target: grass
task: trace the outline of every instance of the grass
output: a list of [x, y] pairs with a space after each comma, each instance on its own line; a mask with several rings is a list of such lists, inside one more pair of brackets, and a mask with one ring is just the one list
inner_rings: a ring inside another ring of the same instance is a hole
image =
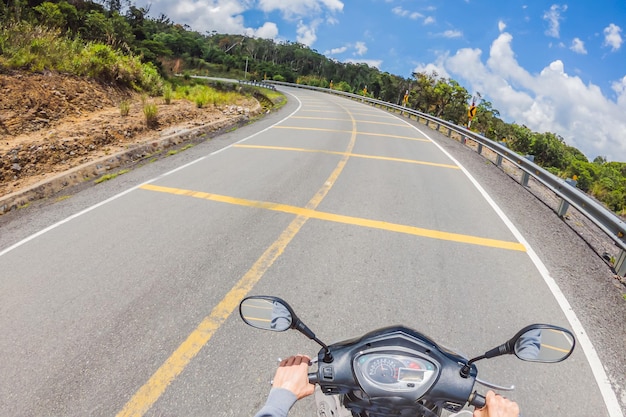
[[129, 172], [129, 170], [125, 169], [127, 170], [121, 170], [115, 173], [107, 174], [95, 180], [94, 183], [97, 184], [108, 181], [117, 177], [124, 174]]
[[168, 152], [168, 156], [176, 155], [178, 153], [184, 151], [193, 147], [195, 145], [193, 144], [188, 144], [183, 147], [177, 150], [171, 150]]
[[54, 201], [59, 202], [69, 199], [70, 197], [71, 199], [71, 195], [64, 195], [59, 197]]
[[165, 104], [169, 105], [174, 95], [174, 93], [170, 84], [166, 84], [163, 89], [163, 95]]
[[88, 77], [107, 82], [128, 86], [140, 91], [145, 91], [154, 96], [159, 95], [163, 88], [163, 80], [153, 63], [142, 63], [140, 57], [128, 54], [101, 43], [84, 41], [79, 38], [70, 38], [59, 30], [23, 22], [0, 25], [0, 68], [19, 69], [33, 72], [54, 71]]
[[130, 108], [131, 106], [130, 101], [126, 100], [122, 100], [119, 105], [120, 111], [121, 116], [124, 117], [128, 116], [130, 112]]
[[155, 103], [146, 102], [143, 105], [143, 111], [146, 121], [146, 125], [150, 128], [154, 128], [158, 126], [158, 109]]

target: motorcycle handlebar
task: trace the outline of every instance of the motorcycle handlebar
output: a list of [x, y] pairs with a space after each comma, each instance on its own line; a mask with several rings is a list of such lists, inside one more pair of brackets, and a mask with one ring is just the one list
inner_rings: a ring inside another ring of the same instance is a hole
[[317, 372], [311, 372], [313, 373], [308, 373], [308, 377], [309, 383], [314, 385], [318, 383], [318, 377]]
[[486, 403], [486, 400], [484, 396], [475, 391], [472, 396], [469, 404], [477, 408], [481, 408], [485, 407]]

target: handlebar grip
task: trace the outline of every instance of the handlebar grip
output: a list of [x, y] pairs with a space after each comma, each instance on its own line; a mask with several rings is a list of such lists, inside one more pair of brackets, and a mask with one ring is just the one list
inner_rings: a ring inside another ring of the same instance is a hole
[[317, 372], [311, 372], [313, 373], [308, 373], [308, 377], [309, 383], [314, 385], [318, 383], [318, 377]]
[[472, 395], [470, 402], [470, 406], [471, 405], [477, 408], [481, 408], [485, 407], [486, 403], [486, 400], [484, 396], [475, 391]]

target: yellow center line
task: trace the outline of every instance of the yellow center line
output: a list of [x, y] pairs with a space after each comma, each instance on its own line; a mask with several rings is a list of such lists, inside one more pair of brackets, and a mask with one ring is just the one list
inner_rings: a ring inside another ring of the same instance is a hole
[[[247, 272], [226, 295], [211, 312], [159, 368], [142, 387], [138, 390], [117, 415], [117, 417], [136, 417], [143, 416], [165, 391], [171, 383], [209, 341], [213, 335], [233, 312], [240, 302], [249, 292], [282, 253], [309, 218], [304, 214], [299, 214], [281, 234], [278, 238], [261, 256]], [[356, 122], [353, 118], [353, 132], [349, 143], [344, 154], [333, 171], [321, 187], [307, 204], [304, 213], [314, 211], [328, 193], [343, 170], [356, 143]], [[193, 192], [183, 190], [182, 194], [189, 195]]]
[[277, 203], [250, 200], [203, 192], [147, 184], [140, 187], [141, 189], [184, 196], [248, 207], [263, 209], [295, 215], [313, 219], [358, 226], [441, 240], [509, 250], [526, 252], [525, 246], [520, 243], [440, 231], [368, 219], [335, 214], [326, 212], [317, 211], [311, 208], [304, 208]]
[[[337, 118], [328, 118], [308, 116], [294, 116], [290, 119], [298, 119], [315, 120], [338, 121], [345, 121], [347, 122], [351, 120]], [[395, 123], [381, 122], [372, 121], [364, 120], [357, 120], [358, 123], [376, 124], [381, 125], [386, 125], [407, 128], [412, 128], [411, 125]]]
[[[321, 131], [339, 133], [352, 133], [352, 131], [335, 129], [319, 128], [306, 127], [286, 126], [274, 126], [273, 129], [285, 129], [300, 130]], [[405, 136], [393, 135], [379, 133], [357, 132], [358, 135], [363, 135], [383, 137], [418, 141], [432, 143], [429, 139], [410, 137]]]
[[553, 350], [564, 353], [569, 353], [570, 351], [570, 349], [565, 349], [549, 345], [545, 344], [542, 343], [540, 347], [545, 348]]
[[[357, 154], [351, 153], [349, 157], [380, 160], [415, 164], [439, 167], [453, 169], [460, 169], [458, 166], [447, 164], [434, 163], [400, 158], [375, 156], [362, 154]], [[283, 147], [271, 146], [255, 145], [237, 144], [232, 146], [238, 148], [261, 149], [290, 151], [314, 153], [322, 153], [334, 155], [343, 155], [346, 153], [336, 151], [318, 150], [301, 148]]]

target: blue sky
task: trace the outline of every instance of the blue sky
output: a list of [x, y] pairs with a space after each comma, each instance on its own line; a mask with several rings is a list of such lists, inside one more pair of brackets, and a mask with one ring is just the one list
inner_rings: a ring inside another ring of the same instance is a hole
[[[591, 159], [601, 155], [613, 160], [626, 162], [626, 0], [581, 0], [556, 2], [532, 0], [255, 0], [151, 0], [150, 15], [157, 16], [162, 12], [178, 23], [184, 23], [201, 32], [216, 30], [220, 33], [231, 33], [303, 43], [333, 59], [344, 62], [364, 62], [393, 74], [408, 77], [415, 71], [436, 71], [439, 75], [455, 79], [472, 93], [479, 92], [499, 110], [504, 121], [524, 124], [537, 132], [549, 131], [561, 135], [567, 143], [577, 147]], [[144, 6], [149, 2], [140, 0], [137, 6]]]

